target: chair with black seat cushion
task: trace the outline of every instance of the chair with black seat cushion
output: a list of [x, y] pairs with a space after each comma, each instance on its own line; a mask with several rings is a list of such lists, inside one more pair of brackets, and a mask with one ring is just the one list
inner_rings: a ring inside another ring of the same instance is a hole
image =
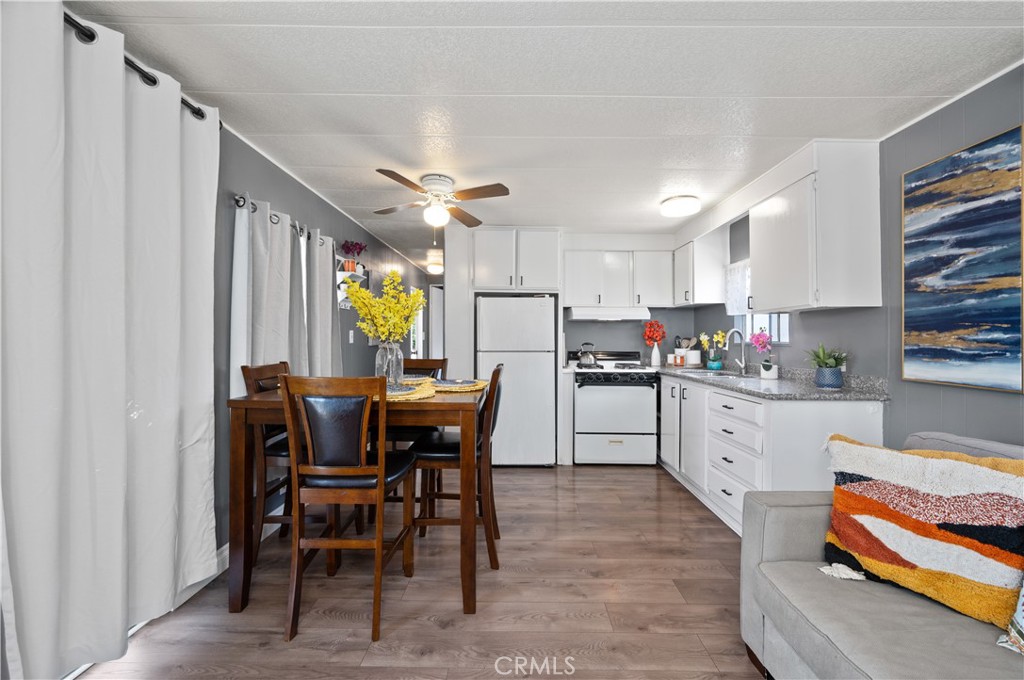
[[[436, 500], [441, 499], [459, 500], [459, 494], [440, 491], [430, 477], [434, 474], [439, 475], [443, 470], [460, 468], [461, 437], [459, 432], [438, 431], [425, 434], [418, 438], [408, 450], [416, 454], [416, 466], [421, 472], [420, 511], [415, 521], [422, 535], [428, 525], [458, 525], [460, 519], [437, 517]], [[503, 364], [498, 364], [492, 372], [487, 394], [478, 415], [476, 451], [478, 476], [478, 492], [477, 496], [478, 512], [477, 523], [483, 525], [491, 569], [499, 569], [495, 540], [500, 537], [497, 527], [491, 460], [492, 434], [496, 423], [500, 398]]]
[[[408, 359], [404, 360], [403, 374], [407, 376], [426, 376], [437, 379], [445, 379], [447, 368], [448, 358], [440, 359]], [[387, 428], [387, 439], [392, 445], [393, 450], [397, 450], [398, 442], [412, 442], [425, 433], [439, 431], [443, 429], [435, 426], [400, 426]]]
[[[342, 549], [373, 549], [375, 554], [373, 605], [371, 638], [375, 641], [380, 639], [381, 596], [383, 570], [399, 547], [402, 551], [404, 572], [407, 577], [413, 576], [413, 522], [415, 457], [410, 452], [393, 452], [385, 455], [386, 384], [384, 378], [308, 378], [283, 376], [280, 387], [291, 448], [293, 509], [290, 581], [285, 640], [291, 640], [297, 632], [303, 571], [321, 547], [327, 551], [327, 570], [330, 577], [336, 573]], [[373, 539], [345, 537], [341, 534], [340, 505], [380, 507]], [[400, 485], [402, 489], [403, 517], [402, 527], [395, 537], [384, 541], [384, 497]], [[318, 538], [308, 537], [304, 514], [308, 505], [328, 505], [328, 525]], [[372, 451], [368, 450], [370, 417], [374, 398], [378, 400], [377, 435]]]
[[[280, 524], [280, 538], [286, 538], [291, 521], [290, 461], [286, 428], [282, 425], [262, 425], [256, 427], [254, 444], [255, 500], [253, 516], [253, 563], [257, 558], [265, 523]], [[284, 362], [255, 366], [241, 366], [248, 397], [262, 392], [279, 390], [279, 376], [290, 373], [288, 362]], [[284, 505], [282, 514], [266, 514], [267, 500], [278, 498], [283, 491]], [[267, 481], [268, 468], [284, 471], [283, 475]]]

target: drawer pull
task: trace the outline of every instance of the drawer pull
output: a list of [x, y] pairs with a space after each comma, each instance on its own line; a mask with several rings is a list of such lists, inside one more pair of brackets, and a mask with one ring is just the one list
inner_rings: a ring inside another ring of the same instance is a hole
[[607, 441], [609, 445], [618, 445], [620, 446], [624, 444], [624, 441], [620, 439], [614, 440], [611, 439]]
[[728, 458], [723, 456], [724, 457], [721, 457], [722, 460], [729, 464], [733, 464], [735, 462], [734, 461]]
[[731, 497], [733, 494], [724, 488], [720, 490], [726, 495]]
[[736, 408], [735, 407], [725, 404], [723, 404], [722, 407], [724, 409], [729, 410], [733, 410]]
[[736, 434], [732, 431], [724, 428], [721, 428], [721, 431], [729, 435], [733, 435]]

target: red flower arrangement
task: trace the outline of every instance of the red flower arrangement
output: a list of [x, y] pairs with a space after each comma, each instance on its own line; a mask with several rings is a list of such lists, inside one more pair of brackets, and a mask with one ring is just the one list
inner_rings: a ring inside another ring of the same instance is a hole
[[645, 323], [643, 336], [645, 341], [648, 346], [653, 346], [660, 343], [666, 336], [666, 332], [662, 323], [656, 320], [651, 320]]

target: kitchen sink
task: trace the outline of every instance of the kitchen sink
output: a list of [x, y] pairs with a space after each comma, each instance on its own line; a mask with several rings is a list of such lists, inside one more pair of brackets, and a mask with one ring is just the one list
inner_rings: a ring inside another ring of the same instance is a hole
[[695, 377], [723, 379], [739, 379], [747, 376], [734, 373], [724, 373], [720, 371], [702, 370], [690, 370], [681, 372], [681, 375], [685, 376], [687, 375]]

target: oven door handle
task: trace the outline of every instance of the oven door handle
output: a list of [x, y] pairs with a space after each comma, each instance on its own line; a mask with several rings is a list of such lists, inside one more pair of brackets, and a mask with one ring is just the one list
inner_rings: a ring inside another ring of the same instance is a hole
[[657, 383], [575, 383], [578, 389], [586, 387], [649, 387], [653, 389], [657, 389]]

